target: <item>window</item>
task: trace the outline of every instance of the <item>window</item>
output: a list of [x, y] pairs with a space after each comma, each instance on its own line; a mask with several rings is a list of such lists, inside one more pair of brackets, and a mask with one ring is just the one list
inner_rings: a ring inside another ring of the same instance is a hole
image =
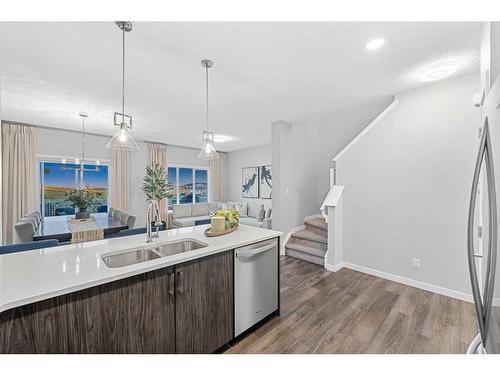
[[[108, 200], [108, 166], [101, 164], [98, 172], [90, 171], [84, 171], [83, 176], [79, 172], [72, 169], [77, 166], [75, 164], [47, 161], [40, 161], [41, 199], [41, 212], [44, 217], [51, 216], [69, 215], [75, 213], [75, 208], [68, 202], [64, 201], [64, 193], [81, 185], [80, 179], [82, 178], [82, 184], [87, 189], [95, 191], [102, 194], [97, 204], [93, 207], [89, 207], [89, 212], [107, 212]], [[88, 168], [94, 168], [94, 165], [84, 165]]]
[[184, 167], [170, 166], [168, 169], [168, 205], [170, 210], [173, 204], [183, 204], [208, 202], [208, 171], [206, 168], [192, 167]]

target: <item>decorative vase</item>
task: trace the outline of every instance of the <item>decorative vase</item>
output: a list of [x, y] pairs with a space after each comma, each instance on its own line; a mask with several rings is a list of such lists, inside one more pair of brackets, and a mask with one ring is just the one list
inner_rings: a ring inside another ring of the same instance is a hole
[[90, 217], [90, 212], [89, 212], [85, 210], [80, 209], [78, 210], [80, 211], [76, 212], [75, 217], [77, 219], [89, 219]]

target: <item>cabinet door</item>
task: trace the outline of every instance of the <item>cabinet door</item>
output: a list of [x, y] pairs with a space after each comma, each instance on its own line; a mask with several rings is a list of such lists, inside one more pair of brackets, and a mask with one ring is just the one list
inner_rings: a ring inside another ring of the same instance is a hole
[[176, 353], [211, 353], [230, 341], [233, 337], [233, 251], [228, 251], [176, 266]]
[[173, 267], [161, 269], [91, 288], [70, 296], [69, 312], [68, 319], [70, 353], [175, 353], [175, 302], [173, 272]]

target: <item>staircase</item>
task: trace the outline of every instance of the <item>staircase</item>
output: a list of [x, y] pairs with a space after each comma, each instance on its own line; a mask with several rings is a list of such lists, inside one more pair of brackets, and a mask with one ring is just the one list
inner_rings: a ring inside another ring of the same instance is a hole
[[286, 255], [323, 266], [325, 263], [325, 256], [327, 249], [327, 225], [324, 218], [316, 218], [305, 221], [305, 229], [292, 233], [285, 247], [286, 251]]

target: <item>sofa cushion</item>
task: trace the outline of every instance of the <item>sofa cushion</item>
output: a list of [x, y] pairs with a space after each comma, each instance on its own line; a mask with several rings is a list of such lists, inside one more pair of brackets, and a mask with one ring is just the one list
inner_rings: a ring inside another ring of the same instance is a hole
[[223, 204], [220, 202], [209, 202], [208, 205], [208, 209], [209, 213], [211, 213], [219, 210], [222, 209]]
[[255, 219], [258, 215], [258, 212], [261, 206], [262, 206], [261, 204], [253, 203], [248, 203], [248, 216], [251, 217], [255, 217]]
[[198, 220], [204, 220], [209, 219], [208, 215], [204, 216], [188, 217], [178, 218], [173, 220], [172, 225], [175, 227], [185, 227], [194, 226], [194, 222]]
[[192, 213], [191, 204], [175, 204], [177, 205], [172, 205], [173, 219], [182, 218], [190, 217]]
[[209, 214], [209, 208], [207, 203], [197, 203], [191, 205], [191, 215], [194, 216], [205, 216]]
[[262, 226], [262, 222], [259, 222], [256, 218], [250, 217], [242, 217], [244, 218], [240, 218], [240, 224], [249, 225], [257, 227], [261, 227]]

